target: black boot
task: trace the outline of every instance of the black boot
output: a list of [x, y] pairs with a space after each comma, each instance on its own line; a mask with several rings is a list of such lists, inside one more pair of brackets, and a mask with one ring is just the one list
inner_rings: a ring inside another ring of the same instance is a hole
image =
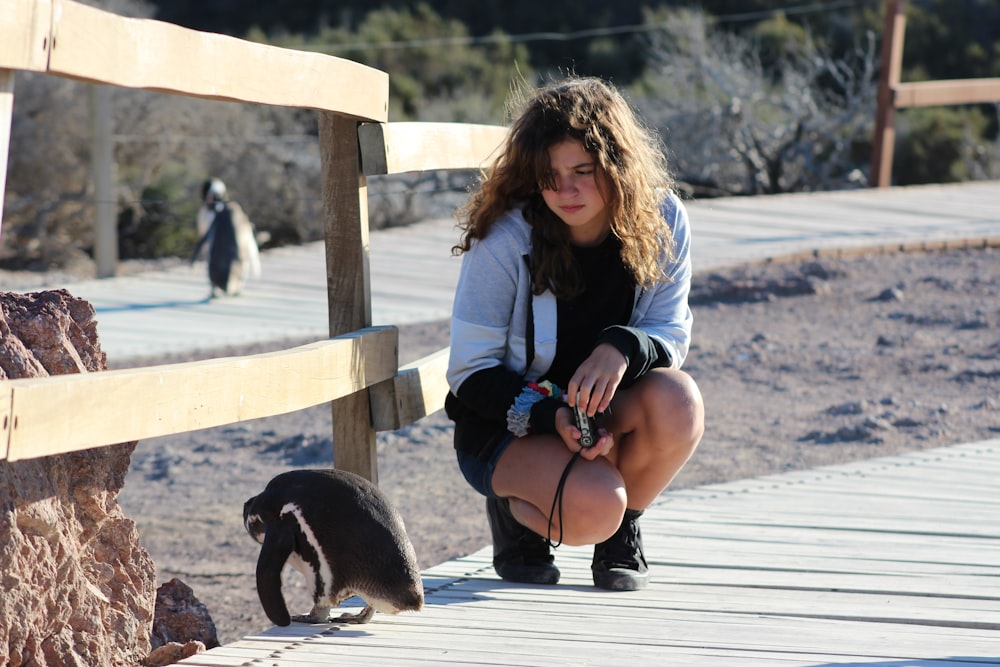
[[511, 514], [508, 499], [498, 499], [488, 498], [487, 503], [487, 512], [493, 540], [493, 563], [498, 576], [507, 581], [534, 584], [556, 584], [561, 576], [558, 568], [553, 564], [554, 558], [550, 553], [546, 539], [519, 523]]
[[649, 581], [648, 567], [644, 555], [638, 520], [643, 510], [626, 510], [620, 527], [611, 538], [595, 546], [592, 567], [593, 580], [596, 587], [608, 590], [625, 591], [637, 590], [645, 587]]

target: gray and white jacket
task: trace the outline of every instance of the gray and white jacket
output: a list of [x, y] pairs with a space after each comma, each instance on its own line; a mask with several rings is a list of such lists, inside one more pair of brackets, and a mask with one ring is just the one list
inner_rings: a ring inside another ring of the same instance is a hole
[[[537, 380], [545, 374], [554, 359], [557, 345], [556, 327], [557, 301], [550, 291], [531, 296], [532, 279], [529, 266], [531, 231], [520, 210], [510, 210], [499, 219], [484, 238], [476, 241], [464, 256], [454, 302], [450, 336], [451, 349], [447, 377], [451, 391], [457, 395], [464, 381], [477, 372], [500, 365], [527, 381]], [[647, 288], [636, 286], [633, 311], [628, 325], [644, 332], [668, 353], [670, 367], [680, 368], [688, 352], [693, 318], [688, 303], [691, 275], [691, 235], [686, 209], [675, 194], [669, 193], [661, 205], [662, 215], [672, 231], [675, 258], [665, 271], [667, 279]], [[533, 314], [533, 358], [529, 369], [527, 340], [529, 303]]]

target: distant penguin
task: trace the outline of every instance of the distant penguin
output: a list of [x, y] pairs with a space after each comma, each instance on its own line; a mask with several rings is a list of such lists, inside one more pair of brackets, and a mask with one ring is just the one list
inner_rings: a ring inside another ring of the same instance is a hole
[[205, 235], [209, 228], [213, 219], [216, 208], [215, 204], [220, 203], [225, 203], [228, 199], [228, 194], [224, 182], [217, 178], [213, 178], [205, 181], [202, 185], [201, 192], [202, 205], [199, 209], [196, 222], [199, 238]]
[[208, 249], [208, 270], [213, 292], [217, 289], [224, 294], [232, 296], [239, 294], [247, 277], [260, 277], [260, 265], [259, 252], [252, 223], [237, 202], [228, 202], [226, 185], [217, 178], [206, 181], [202, 188], [203, 205], [199, 209], [197, 219], [199, 240], [192, 256], [193, 263], [207, 243]]
[[[246, 531], [262, 546], [256, 568], [257, 589], [262, 606], [269, 619], [278, 626], [286, 626], [292, 621], [311, 623], [343, 622], [367, 623], [377, 611], [394, 614], [403, 611], [420, 611], [424, 600], [423, 587], [414, 550], [399, 515], [387, 497], [372, 483], [359, 475], [339, 470], [294, 470], [274, 477], [262, 493], [248, 500], [242, 509]], [[308, 615], [290, 616], [281, 589], [281, 574], [286, 561], [306, 577], [314, 604]], [[331, 610], [353, 594], [361, 597], [366, 605], [360, 613], [331, 617]]]

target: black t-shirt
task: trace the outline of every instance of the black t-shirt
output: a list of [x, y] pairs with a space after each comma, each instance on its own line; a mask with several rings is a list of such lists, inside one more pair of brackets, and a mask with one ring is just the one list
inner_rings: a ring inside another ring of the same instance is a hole
[[601, 245], [586, 247], [573, 246], [572, 250], [580, 268], [584, 287], [583, 293], [572, 299], [559, 299], [557, 303], [557, 332], [558, 346], [552, 365], [544, 378], [565, 389], [574, 372], [593, 350], [601, 333], [608, 327], [616, 325], [627, 325], [634, 305], [635, 281], [620, 258], [621, 244], [612, 234]]

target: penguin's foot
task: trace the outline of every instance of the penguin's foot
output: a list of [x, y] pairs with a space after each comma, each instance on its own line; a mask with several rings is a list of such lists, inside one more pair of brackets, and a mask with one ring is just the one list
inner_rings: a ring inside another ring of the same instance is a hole
[[319, 617], [312, 614], [297, 614], [291, 616], [291, 621], [296, 623], [315, 624], [328, 623], [329, 621], [327, 617]]
[[365, 624], [371, 620], [375, 613], [375, 609], [370, 605], [366, 605], [362, 611], [356, 614], [344, 613], [337, 617], [330, 620], [336, 622], [355, 624]]
[[302, 614], [294, 615], [290, 618], [293, 622], [312, 624], [324, 624], [332, 622], [330, 617], [333, 607], [328, 604], [322, 604], [316, 603], [312, 608], [308, 614]]
[[359, 613], [353, 614], [345, 612], [338, 616], [333, 616], [331, 607], [314, 607], [309, 614], [304, 614], [294, 615], [290, 618], [293, 622], [311, 624], [347, 623], [350, 624], [364, 624], [370, 621], [375, 613], [375, 609], [371, 605], [367, 605]]

